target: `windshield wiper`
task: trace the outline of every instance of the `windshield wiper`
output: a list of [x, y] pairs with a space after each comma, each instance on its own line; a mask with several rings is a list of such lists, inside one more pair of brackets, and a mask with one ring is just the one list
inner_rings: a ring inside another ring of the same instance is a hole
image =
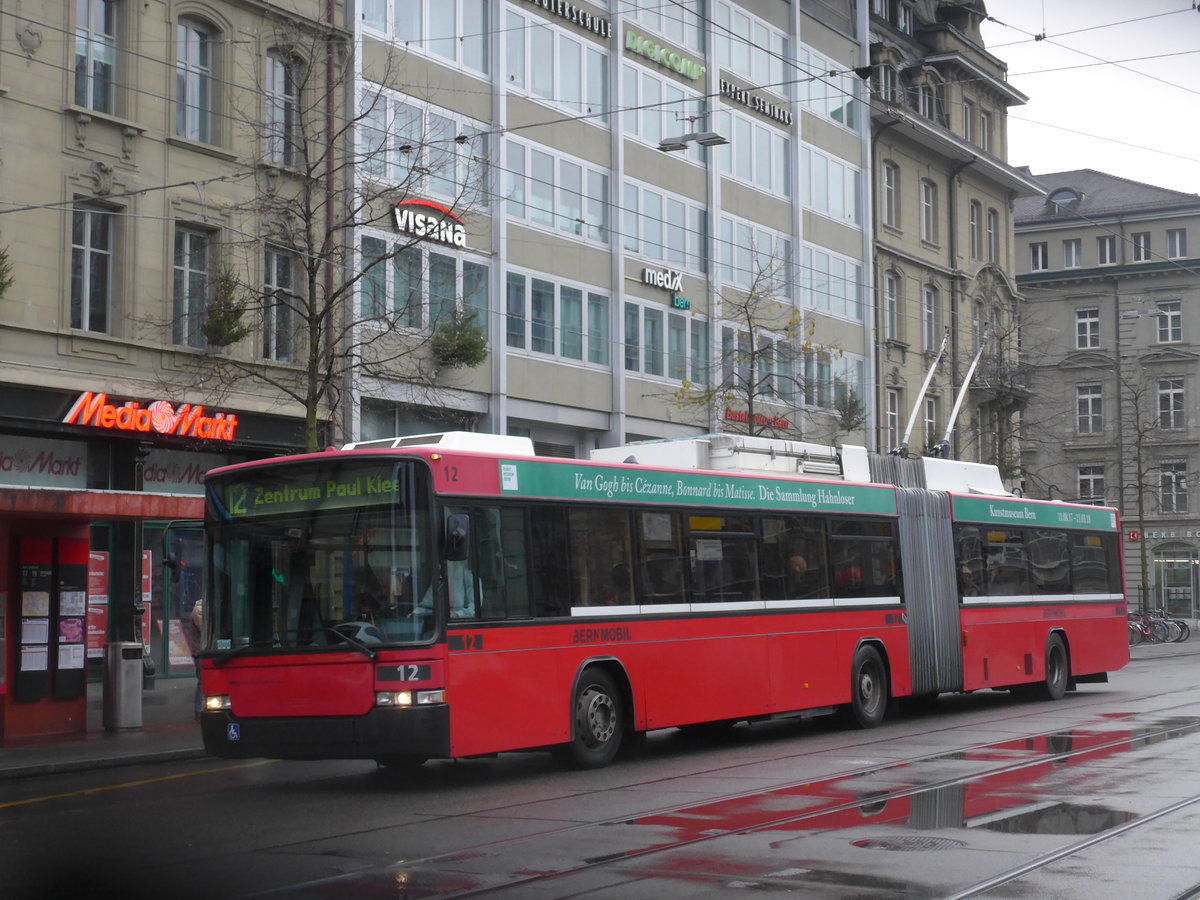
[[377, 653], [364, 643], [344, 632], [339, 630], [335, 627], [329, 626], [322, 626], [325, 633], [333, 635], [352, 646], [373, 661], [377, 658]]
[[255, 650], [276, 645], [273, 640], [260, 640], [247, 643], [231, 649], [211, 658], [214, 665], [219, 666], [238, 656], [243, 655]]

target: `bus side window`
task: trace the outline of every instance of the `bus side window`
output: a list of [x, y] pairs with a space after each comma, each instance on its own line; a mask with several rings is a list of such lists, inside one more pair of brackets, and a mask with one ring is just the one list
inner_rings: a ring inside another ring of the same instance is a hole
[[567, 507], [537, 504], [530, 507], [531, 544], [530, 557], [530, 593], [534, 599], [526, 614], [541, 617], [569, 615], [573, 604], [570, 571]]
[[631, 557], [631, 539], [629, 515], [627, 511], [589, 507], [569, 510], [569, 551], [568, 555], [574, 597], [584, 606], [621, 606], [633, 603]]
[[642, 560], [638, 576], [641, 602], [647, 604], [669, 604], [686, 602], [684, 555], [682, 543], [682, 529], [679, 514], [641, 511], [638, 516]]
[[530, 615], [529, 594], [529, 564], [523, 511], [518, 509], [504, 508], [484, 508], [477, 511], [471, 522], [479, 567], [478, 580], [481, 598], [480, 613], [484, 618], [501, 618], [524, 617]]

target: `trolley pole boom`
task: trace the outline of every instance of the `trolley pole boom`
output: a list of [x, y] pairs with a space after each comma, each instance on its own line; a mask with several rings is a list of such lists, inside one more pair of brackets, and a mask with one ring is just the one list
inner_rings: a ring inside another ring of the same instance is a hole
[[893, 448], [889, 451], [890, 455], [897, 455], [907, 458], [909, 441], [919, 413], [925, 395], [943, 356], [949, 336], [949, 328], [946, 328], [937, 354], [928, 371], [914, 403], [910, 417], [899, 448]]
[[977, 366], [990, 337], [990, 328], [982, 334], [977, 351], [960, 387], [954, 406], [948, 419], [946, 428], [943, 437], [932, 450], [929, 455], [947, 459], [951, 434], [958, 415], [959, 414]]

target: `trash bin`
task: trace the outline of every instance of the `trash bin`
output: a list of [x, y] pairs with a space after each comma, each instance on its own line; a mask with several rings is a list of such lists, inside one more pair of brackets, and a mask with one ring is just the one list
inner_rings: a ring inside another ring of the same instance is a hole
[[142, 727], [143, 647], [140, 642], [111, 642], [106, 645], [103, 690], [103, 726], [108, 732]]

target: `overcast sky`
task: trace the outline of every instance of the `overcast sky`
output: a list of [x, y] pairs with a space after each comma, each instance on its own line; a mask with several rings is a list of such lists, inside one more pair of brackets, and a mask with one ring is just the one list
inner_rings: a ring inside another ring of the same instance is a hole
[[1030, 98], [1026, 105], [1009, 107], [1009, 164], [1030, 166], [1035, 175], [1087, 168], [1175, 190], [1200, 194], [1200, 13], [1184, 0], [986, 0], [988, 12], [997, 22], [984, 22], [983, 33], [986, 49], [1007, 64], [1010, 84]]

